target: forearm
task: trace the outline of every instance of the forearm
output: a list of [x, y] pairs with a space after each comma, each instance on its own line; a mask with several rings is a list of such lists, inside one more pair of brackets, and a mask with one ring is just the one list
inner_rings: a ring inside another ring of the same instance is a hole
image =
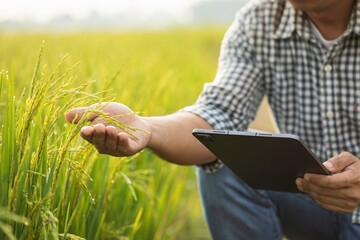
[[196, 138], [192, 136], [192, 131], [194, 128], [213, 129], [206, 121], [194, 114], [186, 112], [176, 113], [171, 115], [159, 117], [145, 117], [143, 118], [149, 125], [151, 129], [151, 138], [147, 147], [154, 151], [157, 155], [170, 162], [182, 165], [195, 165], [207, 163], [215, 160], [217, 158], [199, 142]]

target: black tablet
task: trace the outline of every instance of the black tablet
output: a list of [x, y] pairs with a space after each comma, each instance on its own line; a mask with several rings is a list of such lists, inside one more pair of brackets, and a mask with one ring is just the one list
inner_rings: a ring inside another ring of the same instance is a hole
[[193, 134], [196, 138], [212, 152], [227, 166], [251, 187], [258, 189], [292, 192], [299, 192], [296, 186], [295, 181], [297, 177], [303, 177], [305, 173], [314, 173], [330, 175], [329, 171], [325, 168], [321, 162], [298, 136], [287, 134], [276, 134], [266, 133], [248, 132], [213, 130], [194, 129]]

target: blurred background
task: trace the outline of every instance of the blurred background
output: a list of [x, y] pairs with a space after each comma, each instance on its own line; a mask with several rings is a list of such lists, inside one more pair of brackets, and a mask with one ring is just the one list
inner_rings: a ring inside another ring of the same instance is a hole
[[101, 30], [117, 31], [122, 30], [137, 30], [161, 29], [174, 27], [199, 26], [205, 26], [210, 27], [219, 26], [223, 27], [230, 24], [234, 16], [235, 12], [245, 4], [247, 0], [155, 0], [151, 1], [141, 0], [121, 1], [111, 0], [82, 0], [72, 1], [70, 0], [58, 1], [34, 0], [36, 1], [17, 0], [11, 1], [3, 1], [0, 11], [0, 20], [2, 30], [11, 31], [21, 30], [30, 31], [42, 31], [46, 30], [55, 31], [69, 31], [90, 30], [94, 31]]
[[[59, 71], [76, 76], [75, 84], [82, 84], [92, 80], [97, 81], [83, 91], [89, 93], [110, 90], [107, 100], [111, 100], [123, 103], [144, 116], [155, 116], [173, 113], [181, 108], [194, 103], [201, 90], [204, 83], [212, 81], [215, 76], [221, 41], [225, 32], [234, 18], [236, 11], [246, 4], [247, 0], [130, 0], [64, 0], [60, 1], [38, 0], [5, 0], [0, 3], [0, 69], [8, 70], [14, 79], [16, 99], [20, 99], [18, 109], [25, 101], [29, 88], [40, 46], [45, 42], [45, 46], [40, 66], [47, 65], [48, 72], [52, 71], [64, 55], [69, 54]], [[57, 229], [61, 235], [65, 225], [69, 233], [89, 239], [211, 239], [202, 213], [194, 171], [194, 167], [177, 166], [163, 161], [146, 149], [134, 158], [122, 159], [99, 155], [94, 156], [88, 170], [93, 182], [86, 181], [89, 192], [94, 196], [95, 203], [89, 203], [85, 193], [63, 205], [65, 213], [61, 215], [58, 208], [50, 209], [57, 216], [59, 224]], [[259, 115], [252, 127], [267, 131], [273, 131], [266, 107], [262, 107]], [[47, 146], [58, 144], [55, 137], [62, 138], [61, 132], [69, 132], [63, 118], [59, 118]], [[72, 209], [85, 212], [75, 214], [73, 221], [63, 217]], [[0, 98], [0, 108], [4, 109], [5, 103], [6, 88], [3, 88]], [[25, 232], [18, 227], [17, 237], [21, 237]], [[58, 189], [67, 188], [60, 180]], [[84, 143], [79, 139], [74, 142], [74, 146]], [[17, 213], [26, 216], [26, 211], [18, 210]], [[78, 61], [80, 64], [72, 68]], [[64, 168], [64, 176], [68, 170]], [[65, 72], [68, 67], [71, 71]]]

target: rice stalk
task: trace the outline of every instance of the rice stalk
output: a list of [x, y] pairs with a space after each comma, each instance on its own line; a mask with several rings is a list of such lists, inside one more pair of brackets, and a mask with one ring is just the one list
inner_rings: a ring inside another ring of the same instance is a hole
[[34, 87], [35, 83], [36, 85], [36, 80], [37, 78], [40, 65], [41, 59], [43, 53], [45, 42], [44, 44], [44, 40], [40, 48], [37, 60], [36, 61], [36, 62], [33, 74], [31, 81], [30, 88], [30, 95], [33, 95]]
[[1, 171], [0, 179], [1, 177], [0, 189], [1, 193], [3, 193], [0, 197], [2, 205], [0, 206], [6, 206], [8, 202], [9, 193], [11, 193], [11, 186], [13, 177], [13, 173], [17, 167], [17, 159], [18, 161], [16, 138], [16, 128], [15, 115], [16, 117], [15, 108], [15, 104], [14, 81], [13, 70], [10, 78], [6, 74], [7, 92], [6, 110], [5, 108], [6, 113], [4, 121], [3, 130], [6, 134], [1, 136], [6, 137], [3, 139], [4, 145], [2, 145], [1, 158], [2, 159], [0, 162], [1, 166], [0, 173]]
[[[30, 130], [31, 123], [33, 120], [37, 111], [42, 104], [45, 97], [47, 91], [48, 81], [44, 80], [44, 77], [46, 69], [46, 64], [44, 67], [39, 81], [32, 81], [32, 85], [31, 92], [35, 95], [30, 95], [26, 101], [26, 110], [23, 116], [22, 125], [20, 125], [17, 137], [18, 141], [17, 144], [19, 147], [18, 151], [19, 159], [19, 166], [17, 167], [17, 171], [15, 175], [14, 182], [13, 186], [10, 191], [10, 205], [12, 210], [14, 211], [17, 200], [16, 195], [18, 191], [19, 183], [20, 179], [22, 178], [24, 173], [23, 171], [24, 165], [26, 161], [23, 159], [25, 155], [24, 154], [26, 148], [26, 144], [28, 139], [28, 134]], [[40, 61], [38, 58], [38, 64]]]
[[142, 209], [141, 207], [135, 219], [132, 230], [131, 234], [130, 239], [133, 239], [135, 234], [139, 229], [141, 225], [141, 224], [140, 220], [144, 209], [143, 210], [143, 206]]
[[[55, 80], [50, 83], [49, 88], [50, 89], [51, 89], [62, 80], [81, 63], [78, 62], [68, 69], [60, 76]], [[59, 69], [60, 67], [63, 63], [66, 58], [67, 58], [68, 54], [65, 54], [65, 55], [60, 62], [56, 69]], [[55, 77], [55, 74], [54, 75]]]
[[93, 180], [78, 164], [73, 161], [69, 159], [64, 159], [70, 163], [71, 168], [77, 177], [78, 182], [79, 181], [83, 188], [89, 196], [91, 200], [93, 197], [88, 188], [84, 180], [83, 181], [84, 176], [91, 181], [93, 181]]
[[59, 234], [60, 239], [69, 240], [87, 240], [84, 238], [80, 237], [73, 234], [67, 233], [66, 235], [64, 234]]
[[114, 222], [109, 222], [111, 223], [107, 223], [103, 224], [103, 226], [101, 230], [102, 232], [102, 237], [103, 235], [105, 239], [127, 240], [129, 240], [129, 237], [125, 236], [125, 232], [128, 230], [133, 228], [133, 224], [124, 226], [119, 229], [116, 228]]
[[1, 231], [11, 240], [16, 240], [16, 236], [13, 234], [13, 230], [12, 225], [7, 222], [14, 222], [26, 225], [29, 225], [29, 223], [28, 219], [22, 216], [15, 214], [7, 209], [1, 208], [0, 209], [0, 233]]
[[[45, 145], [44, 145], [47, 140], [48, 135], [51, 130], [49, 127], [49, 123], [54, 121], [53, 120], [54, 116], [56, 116], [56, 110], [54, 114], [46, 114], [45, 117], [41, 131], [37, 149], [36, 149], [35, 153], [32, 158], [30, 164], [31, 168], [34, 172], [39, 171], [39, 169], [42, 153], [44, 151], [46, 151]], [[55, 104], [50, 107], [49, 113], [53, 113], [54, 112]], [[46, 158], [42, 160], [46, 161]], [[30, 177], [30, 181], [31, 183], [31, 179]]]
[[[81, 129], [85, 124], [89, 116], [84, 116], [80, 121], [78, 124], [74, 125], [66, 135], [64, 141], [61, 143], [57, 157], [55, 161], [56, 165], [53, 179], [52, 180], [52, 181], [49, 204], [49, 209], [52, 209], [55, 192], [61, 168], [68, 150], [73, 139], [77, 136]], [[76, 115], [75, 120], [77, 117]]]
[[28, 134], [30, 130], [31, 124], [38, 109], [44, 97], [44, 94], [47, 89], [47, 83], [43, 80], [46, 69], [46, 65], [45, 65], [42, 72], [41, 76], [38, 81], [32, 82], [31, 91], [29, 96], [26, 102], [25, 109], [26, 109], [18, 131], [17, 138], [18, 139], [17, 143], [19, 147], [19, 157], [20, 161], [19, 164], [21, 164], [24, 155], [24, 151], [28, 137]]
[[42, 225], [40, 224], [39, 223], [39, 217], [41, 214], [41, 210], [42, 212], [44, 204], [49, 198], [49, 196], [45, 197], [40, 199], [41, 200], [35, 201], [27, 201], [27, 203], [30, 207], [28, 212], [27, 214], [31, 222], [31, 224], [29, 228], [27, 228], [27, 234], [30, 239], [35, 239], [39, 238], [39, 233], [40, 235]]
[[1, 99], [1, 95], [2, 91], [1, 90], [2, 90], [3, 80], [4, 75], [4, 71], [3, 68], [0, 72], [0, 99]]
[[57, 224], [58, 224], [58, 220], [55, 216], [49, 209], [45, 208], [41, 210], [41, 217], [43, 221], [43, 223], [42, 227], [45, 232], [46, 236], [45, 234], [46, 237], [48, 232], [49, 233], [52, 239], [57, 240], [59, 239]]
[[138, 140], [138, 136], [137, 138], [133, 133], [129, 132], [129, 130], [134, 131], [139, 131], [144, 132], [148, 134], [150, 134], [148, 131], [133, 127], [129, 126], [122, 122], [116, 119], [116, 118], [120, 118], [125, 116], [134, 115], [137, 113], [131, 113], [120, 115], [110, 116], [109, 114], [95, 108], [96, 109], [88, 110], [88, 111], [92, 113], [97, 115], [98, 117], [106, 120], [107, 122], [103, 123], [105, 124], [109, 124], [114, 126], [120, 129], [128, 134], [137, 140]]

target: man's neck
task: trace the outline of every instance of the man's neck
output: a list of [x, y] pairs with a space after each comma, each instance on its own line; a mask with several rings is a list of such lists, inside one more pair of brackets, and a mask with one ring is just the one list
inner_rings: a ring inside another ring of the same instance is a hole
[[324, 38], [328, 40], [336, 39], [344, 33], [350, 21], [350, 18], [356, 1], [352, 0], [344, 0], [336, 2], [337, 3], [322, 9], [321, 10], [307, 11], [306, 12], [309, 17], [319, 30]]

